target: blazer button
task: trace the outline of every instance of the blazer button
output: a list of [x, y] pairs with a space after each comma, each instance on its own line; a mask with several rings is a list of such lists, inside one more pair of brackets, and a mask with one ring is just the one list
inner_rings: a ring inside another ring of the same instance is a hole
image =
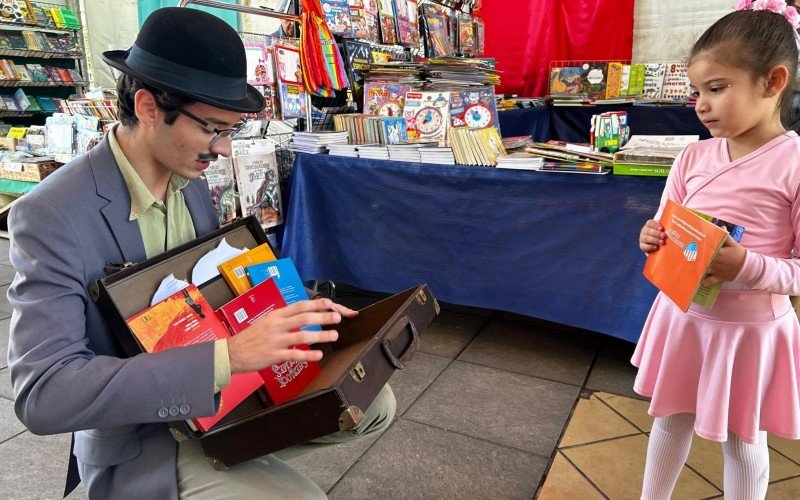
[[169, 410], [165, 407], [161, 407], [158, 411], [157, 413], [160, 418], [166, 418], [169, 414]]
[[179, 413], [179, 407], [176, 405], [172, 405], [169, 409], [169, 415], [174, 417], [178, 415]]
[[179, 409], [181, 414], [183, 415], [187, 415], [190, 413], [191, 409], [190, 405], [186, 403], [183, 403], [180, 407]]

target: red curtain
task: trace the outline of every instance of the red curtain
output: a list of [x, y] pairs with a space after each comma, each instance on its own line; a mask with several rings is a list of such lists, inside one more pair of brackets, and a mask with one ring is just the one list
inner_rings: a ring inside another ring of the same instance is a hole
[[483, 0], [482, 8], [476, 13], [484, 20], [486, 33], [485, 56], [496, 58], [498, 70], [503, 71], [497, 93], [514, 93], [524, 97], [547, 95], [549, 69], [551, 61], [568, 60], [630, 60], [632, 52], [634, 0], [616, 0], [612, 2], [605, 0]]

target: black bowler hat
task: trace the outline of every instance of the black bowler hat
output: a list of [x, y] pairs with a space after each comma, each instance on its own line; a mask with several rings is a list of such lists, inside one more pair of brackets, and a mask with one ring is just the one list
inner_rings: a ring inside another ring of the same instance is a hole
[[162, 90], [183, 95], [218, 108], [246, 113], [262, 112], [266, 105], [263, 95], [255, 88], [247, 84], [246, 58], [243, 44], [237, 32], [222, 20], [208, 13], [194, 9], [172, 7], [155, 10], [145, 21], [132, 47], [126, 51], [108, 51], [101, 54], [106, 63], [140, 81]]

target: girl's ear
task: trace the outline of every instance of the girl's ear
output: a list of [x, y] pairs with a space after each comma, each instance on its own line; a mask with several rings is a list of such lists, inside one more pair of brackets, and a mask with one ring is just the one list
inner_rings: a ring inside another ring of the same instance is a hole
[[789, 76], [789, 72], [786, 66], [782, 64], [779, 64], [772, 67], [767, 74], [765, 80], [765, 97], [776, 96], [780, 95], [788, 84]]

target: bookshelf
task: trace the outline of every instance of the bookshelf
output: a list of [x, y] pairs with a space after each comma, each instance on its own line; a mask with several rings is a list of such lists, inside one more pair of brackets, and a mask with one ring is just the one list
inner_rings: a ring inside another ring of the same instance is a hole
[[[88, 86], [82, 28], [79, 21], [79, 4], [77, 0], [63, 0], [57, 3], [22, 0], [2, 0], [0, 12], [0, 120], [15, 126], [38, 125], [44, 124], [46, 117], [58, 110], [57, 100], [64, 99]], [[28, 99], [20, 99], [23, 93]]]

